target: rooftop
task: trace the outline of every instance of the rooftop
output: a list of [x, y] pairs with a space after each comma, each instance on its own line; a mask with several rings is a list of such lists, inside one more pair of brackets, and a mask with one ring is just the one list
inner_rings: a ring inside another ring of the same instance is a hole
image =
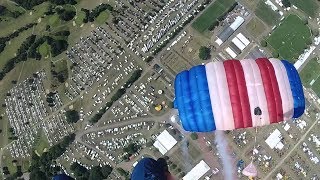
[[183, 177], [183, 180], [197, 180], [201, 178], [204, 174], [210, 170], [210, 168], [202, 159], [194, 168]]
[[162, 155], [166, 154], [172, 147], [174, 147], [175, 144], [177, 144], [177, 141], [169, 134], [167, 130], [164, 130], [156, 139], [156, 140], [153, 145], [159, 150]]

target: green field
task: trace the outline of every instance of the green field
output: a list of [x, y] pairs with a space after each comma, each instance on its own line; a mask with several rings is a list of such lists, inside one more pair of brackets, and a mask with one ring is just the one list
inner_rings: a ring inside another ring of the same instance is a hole
[[45, 134], [41, 131], [35, 141], [35, 145], [34, 149], [38, 155], [41, 155], [44, 151], [45, 150], [49, 148], [50, 146], [46, 137]]
[[77, 25], [79, 25], [83, 24], [83, 20], [85, 17], [85, 12], [81, 11], [78, 11], [75, 21]]
[[317, 79], [312, 86], [312, 88], [319, 98], [320, 96], [320, 78], [317, 78]]
[[319, 6], [317, 2], [315, 1], [317, 0], [290, 0], [291, 3], [300, 9], [304, 12], [309, 16], [313, 18], [315, 18], [317, 15], [319, 8]]
[[16, 54], [17, 50], [25, 40], [25, 39], [31, 35], [32, 35], [32, 28], [20, 33], [19, 37], [13, 38], [15, 39], [10, 40], [10, 45], [8, 42], [3, 52], [0, 53], [0, 68], [1, 70], [8, 61], [10, 59], [14, 57], [15, 57], [15, 52]]
[[222, 15], [232, 6], [235, 1], [233, 0], [217, 0], [207, 8], [206, 9], [192, 24], [192, 27], [198, 31], [198, 32], [202, 33], [207, 30], [210, 25], [215, 21], [216, 21], [218, 17]]
[[320, 60], [317, 58], [312, 58], [302, 70], [300, 73], [300, 76], [305, 87], [312, 88], [320, 98], [320, 64], [318, 61]]
[[57, 26], [59, 24], [60, 20], [58, 15], [56, 14], [52, 15], [50, 18], [49, 16], [48, 23], [51, 27], [52, 26]]
[[106, 24], [105, 23], [107, 20], [109, 16], [109, 13], [105, 11], [104, 11], [102, 12], [101, 12], [99, 16], [96, 18], [96, 22], [100, 25]]
[[259, 36], [264, 32], [266, 27], [265, 26], [262, 22], [262, 21], [255, 17], [253, 18], [252, 18], [246, 26], [246, 28], [254, 37], [258, 37]]
[[258, 17], [262, 20], [267, 24], [270, 26], [274, 26], [279, 20], [280, 16], [277, 12], [273, 11], [269, 6], [264, 3], [264, 1], [260, 1], [258, 4], [256, 10], [255, 8], [255, 13], [257, 17]]
[[[312, 58], [302, 70], [300, 73], [300, 76], [304, 85], [307, 87], [311, 87], [311, 84], [310, 84], [312, 81], [317, 79], [319, 75], [320, 69], [320, 65], [317, 61], [317, 58]], [[315, 84], [314, 82], [313, 85]]]
[[39, 52], [42, 56], [43, 57], [47, 57], [50, 53], [50, 45], [46, 42], [44, 43], [41, 45], [40, 45], [38, 50]]
[[0, 29], [1, 29], [0, 33], [0, 37], [2, 37], [12, 33], [13, 31], [18, 29], [27, 24], [35, 22], [43, 15], [47, 8], [49, 3], [42, 3], [41, 5], [34, 7], [34, 10], [32, 11], [28, 11], [14, 20], [15, 21], [1, 22], [0, 25]]
[[279, 53], [282, 58], [287, 59], [292, 62], [300, 55], [307, 46], [307, 43], [311, 41], [311, 34], [310, 30], [308, 26], [304, 25], [303, 21], [297, 16], [295, 15], [289, 15], [278, 28], [276, 28], [269, 38], [267, 40], [268, 44], [272, 46], [273, 50], [274, 51]]

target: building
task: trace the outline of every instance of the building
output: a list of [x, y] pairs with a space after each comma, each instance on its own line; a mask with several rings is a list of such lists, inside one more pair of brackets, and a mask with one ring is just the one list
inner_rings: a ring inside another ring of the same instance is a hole
[[232, 58], [236, 58], [237, 56], [237, 54], [229, 47], [228, 46], [225, 50]]
[[281, 141], [282, 135], [281, 137], [281, 132], [277, 129], [275, 129], [265, 141], [269, 146], [272, 149], [276, 148], [280, 150], [284, 147], [283, 143]]
[[244, 18], [240, 17], [242, 16], [237, 16], [237, 17], [233, 23], [229, 26], [225, 28], [224, 29], [217, 37], [216, 41], [215, 41], [219, 46], [229, 38], [243, 23], [244, 22]]
[[156, 139], [156, 140], [153, 145], [159, 150], [162, 155], [166, 154], [169, 150], [173, 148], [177, 143], [177, 141], [169, 134], [167, 130], [164, 130]]
[[202, 159], [195, 167], [182, 178], [184, 180], [197, 180], [199, 179], [204, 175], [210, 170], [210, 168]]

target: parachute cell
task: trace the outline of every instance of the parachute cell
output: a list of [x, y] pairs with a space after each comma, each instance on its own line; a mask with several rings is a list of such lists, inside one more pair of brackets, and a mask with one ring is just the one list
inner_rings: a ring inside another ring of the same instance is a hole
[[[292, 64], [285, 60], [260, 58], [255, 60], [251, 59], [240, 60], [227, 60], [223, 62], [211, 62], [205, 65], [199, 65], [192, 68], [188, 71], [183, 71], [176, 76], [175, 83], [175, 99], [174, 106], [178, 109], [180, 118], [184, 129], [188, 131], [203, 132], [218, 130], [229, 130], [243, 128], [260, 126], [300, 117], [303, 113], [305, 108], [305, 103], [303, 91], [300, 78], [297, 71]], [[260, 112], [257, 114], [257, 107]]]

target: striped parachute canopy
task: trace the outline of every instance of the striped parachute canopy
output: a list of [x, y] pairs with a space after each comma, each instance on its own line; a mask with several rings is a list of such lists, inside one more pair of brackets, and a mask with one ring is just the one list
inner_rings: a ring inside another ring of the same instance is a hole
[[217, 130], [231, 130], [241, 128], [245, 128], [268, 125], [293, 118], [298, 118], [304, 113], [305, 107], [305, 102], [303, 90], [300, 78], [297, 71], [293, 65], [285, 60], [261, 58], [255, 60], [251, 59], [237, 60], [227, 60], [223, 62], [211, 62], [205, 65], [199, 65], [187, 70], [181, 72], [176, 76], [175, 83], [175, 97], [174, 106], [178, 111], [184, 129], [188, 131], [199, 132], [207, 132]]

